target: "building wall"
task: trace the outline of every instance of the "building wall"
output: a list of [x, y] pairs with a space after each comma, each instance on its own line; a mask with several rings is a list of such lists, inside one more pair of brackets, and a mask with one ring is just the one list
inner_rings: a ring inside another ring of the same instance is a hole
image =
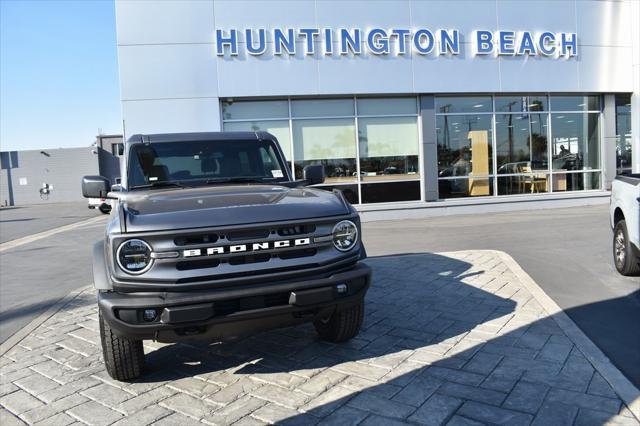
[[[81, 176], [98, 174], [98, 161], [97, 156], [89, 146], [85, 148], [49, 149], [43, 150], [51, 156], [42, 155], [40, 150], [17, 151], [13, 156], [6, 152], [2, 152], [2, 168], [0, 172], [0, 204], [10, 204], [11, 195], [13, 195], [13, 204], [18, 205], [80, 201], [84, 200], [81, 191]], [[39, 190], [44, 182], [54, 186], [48, 200], [41, 200]], [[13, 161], [8, 161], [7, 157], [13, 157]]]
[[[142, 132], [212, 131], [220, 129], [219, 98], [237, 97], [356, 94], [386, 94], [502, 92], [579, 92], [608, 93], [633, 91], [632, 53], [632, 1], [537, 0], [533, 1], [492, 0], [394, 1], [363, 1], [347, 0], [339, 2], [318, 0], [280, 1], [242, 1], [238, 0], [174, 1], [128, 0], [116, 2], [118, 49], [123, 112], [127, 134]], [[426, 56], [324, 55], [319, 52], [307, 56], [300, 50], [295, 56], [247, 55], [242, 48], [238, 57], [218, 57], [215, 52], [214, 29], [330, 27], [372, 28], [458, 28], [462, 37], [462, 53], [457, 56]], [[491, 30], [563, 31], [577, 33], [579, 55], [569, 58], [473, 56], [466, 37], [479, 28]]]

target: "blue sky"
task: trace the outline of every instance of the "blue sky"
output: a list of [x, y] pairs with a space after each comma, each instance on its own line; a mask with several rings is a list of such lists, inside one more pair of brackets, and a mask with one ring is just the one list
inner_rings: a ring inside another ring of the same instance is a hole
[[100, 127], [103, 133], [121, 133], [121, 109], [119, 98], [114, 4], [112, 0], [43, 1], [0, 0], [0, 147], [1, 151], [46, 148], [91, 146]]

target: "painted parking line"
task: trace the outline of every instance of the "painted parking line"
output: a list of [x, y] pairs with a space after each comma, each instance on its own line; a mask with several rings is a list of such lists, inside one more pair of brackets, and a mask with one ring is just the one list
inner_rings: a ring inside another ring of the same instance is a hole
[[104, 217], [97, 217], [82, 221], [59, 227], [49, 230], [13, 240], [5, 243], [0, 244], [0, 253], [17, 247], [43, 239], [48, 237], [54, 235], [71, 230], [73, 230], [84, 226], [106, 221], [106, 216]]

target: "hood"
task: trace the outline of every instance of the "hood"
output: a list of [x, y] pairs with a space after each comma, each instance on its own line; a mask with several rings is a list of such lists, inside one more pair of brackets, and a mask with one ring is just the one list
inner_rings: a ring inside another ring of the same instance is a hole
[[308, 188], [290, 188], [273, 185], [226, 185], [224, 186], [191, 188], [187, 189], [155, 190], [129, 193], [121, 199], [124, 209], [127, 232], [139, 232], [235, 225], [317, 218], [342, 215], [350, 213], [348, 205], [338, 196], [331, 192]]

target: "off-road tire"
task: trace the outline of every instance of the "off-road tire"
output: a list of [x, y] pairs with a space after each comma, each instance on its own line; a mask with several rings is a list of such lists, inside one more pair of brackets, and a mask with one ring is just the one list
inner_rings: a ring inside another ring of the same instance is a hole
[[110, 214], [111, 210], [112, 209], [110, 205], [106, 205], [104, 204], [99, 207], [100, 212], [104, 214]]
[[103, 318], [100, 311], [99, 316], [100, 334], [104, 361], [108, 374], [113, 378], [119, 381], [127, 381], [139, 377], [142, 373], [144, 365], [144, 353], [142, 340], [135, 340], [117, 336]]
[[346, 341], [354, 337], [358, 334], [362, 324], [364, 316], [364, 300], [360, 300], [359, 302], [345, 309], [335, 311], [332, 316], [325, 320], [318, 320], [314, 321], [314, 325], [317, 332], [322, 339], [336, 343]]
[[[640, 261], [635, 256], [629, 239], [625, 220], [621, 220], [616, 223], [613, 234], [613, 257], [615, 266], [619, 273], [626, 276], [633, 276], [640, 275]], [[622, 256], [620, 256], [620, 251], [622, 251]]]

